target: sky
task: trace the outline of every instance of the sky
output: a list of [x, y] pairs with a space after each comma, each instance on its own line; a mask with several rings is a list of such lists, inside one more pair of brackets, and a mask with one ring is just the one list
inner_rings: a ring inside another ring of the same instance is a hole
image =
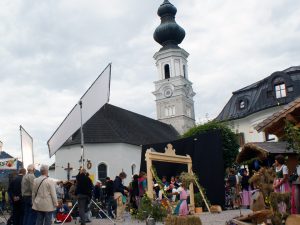
[[[160, 49], [160, 45], [153, 40], [153, 31], [161, 23], [156, 11], [163, 0], [88, 0], [49, 0], [45, 1], [31, 0], [1, 0], [0, 5], [0, 138], [4, 145], [2, 149], [16, 157], [21, 157], [19, 128], [21, 124], [34, 139], [35, 162], [51, 164], [55, 158], [50, 159], [46, 142], [79, 99], [108, 63], [112, 62], [111, 97], [109, 103], [156, 119], [156, 111], [154, 97], [154, 83], [158, 78], [153, 55]], [[186, 37], [180, 46], [190, 53], [188, 65], [189, 80], [193, 82], [196, 121], [201, 122], [205, 117], [212, 118], [217, 116], [231, 96], [232, 92], [266, 77], [272, 73], [293, 66], [300, 65], [300, 0], [187, 0], [183, 1], [171, 0], [178, 10], [176, 17], [176, 22], [186, 30]]]

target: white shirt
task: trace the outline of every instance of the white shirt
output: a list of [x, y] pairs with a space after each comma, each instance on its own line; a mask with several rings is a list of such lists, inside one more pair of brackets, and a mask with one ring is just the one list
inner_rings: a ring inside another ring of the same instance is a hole
[[278, 172], [282, 170], [283, 174], [284, 175], [288, 175], [288, 169], [286, 165], [282, 165], [279, 169], [276, 167], [276, 172]]
[[295, 168], [297, 168], [297, 173], [299, 177], [300, 175], [300, 165], [299, 165]]

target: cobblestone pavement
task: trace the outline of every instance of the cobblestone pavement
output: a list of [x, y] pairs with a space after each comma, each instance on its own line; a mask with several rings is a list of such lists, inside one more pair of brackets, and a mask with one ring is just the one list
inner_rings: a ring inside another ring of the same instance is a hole
[[[218, 214], [202, 213], [200, 216], [203, 225], [225, 225], [226, 221], [228, 221], [240, 215], [240, 211], [238, 210], [228, 210]], [[105, 219], [93, 219], [92, 223], [87, 223], [87, 225], [112, 225], [112, 224], [109, 220]], [[128, 220], [128, 221], [120, 223], [115, 223], [118, 225], [143, 225], [147, 224], [145, 222], [141, 222], [134, 220]], [[252, 212], [250, 210], [242, 209], [242, 215], [246, 215]], [[71, 223], [66, 223], [66, 225], [73, 225], [77, 224], [81, 224], [75, 221], [74, 221]], [[156, 225], [161, 225], [164, 223], [156, 223]]]

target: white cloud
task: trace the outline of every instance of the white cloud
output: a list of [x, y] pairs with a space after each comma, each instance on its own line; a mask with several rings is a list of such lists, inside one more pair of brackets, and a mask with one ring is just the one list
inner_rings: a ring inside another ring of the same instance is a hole
[[[160, 24], [156, 11], [161, 2], [133, 0], [124, 1], [120, 0], [108, 1], [100, 0], [84, 1], [80, 0], [44, 1], [15, 1], [5, 0], [0, 2], [0, 138], [4, 143], [4, 148], [10, 153], [20, 157], [20, 141], [18, 128], [21, 123], [34, 138], [35, 150], [39, 162], [48, 162], [46, 142], [57, 127], [86, 89], [109, 62], [113, 62], [111, 103], [154, 118], [156, 112], [154, 98], [151, 93], [154, 89], [153, 81], [158, 79], [153, 55], [160, 47], [152, 38], [154, 28]], [[263, 78], [278, 70], [282, 70], [290, 66], [299, 64], [300, 46], [300, 22], [298, 18], [300, 13], [300, 2], [295, 0], [267, 0], [263, 1], [255, 0], [236, 1], [212, 0], [199, 1], [195, 0], [186, 1], [172, 0], [178, 11], [176, 20], [186, 31], [186, 37], [181, 46], [190, 53], [189, 62], [189, 75], [195, 91], [196, 118], [212, 118], [218, 114], [230, 97], [232, 92]]]

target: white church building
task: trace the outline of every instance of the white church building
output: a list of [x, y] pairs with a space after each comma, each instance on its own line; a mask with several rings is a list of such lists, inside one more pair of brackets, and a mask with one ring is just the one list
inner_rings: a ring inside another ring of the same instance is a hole
[[[158, 79], [155, 83], [155, 91], [152, 93], [156, 96], [157, 120], [152, 119], [118, 107], [108, 104], [101, 108], [83, 127], [84, 134], [85, 162], [86, 167], [91, 176], [94, 180], [102, 180], [109, 175], [112, 179], [122, 171], [126, 172], [128, 176], [125, 183], [129, 182], [133, 174], [139, 173], [141, 160], [141, 146], [147, 144], [157, 143], [170, 141], [178, 139], [180, 134], [195, 126], [194, 104], [193, 97], [195, 94], [192, 88], [192, 84], [188, 79], [188, 71], [187, 58], [189, 54], [183, 49], [178, 46], [185, 37], [185, 32], [175, 21], [175, 17], [177, 10], [169, 1], [165, 0], [160, 6], [158, 10], [158, 14], [161, 18], [161, 23], [154, 32], [154, 38], [162, 47], [154, 56], [158, 72]], [[75, 179], [81, 164], [81, 158], [80, 132], [78, 129], [55, 154], [55, 164], [49, 169], [56, 179], [66, 180], [69, 179]]]
[[278, 139], [274, 136], [270, 136], [266, 135], [262, 132], [258, 133], [255, 128], [258, 124], [270, 116], [279, 111], [286, 105], [300, 96], [300, 66], [294, 66], [281, 71], [275, 72], [261, 80], [255, 83], [234, 92], [233, 92], [232, 96], [216, 119], [217, 120], [227, 122], [232, 131], [239, 134], [239, 141], [242, 147], [245, 143], [254, 142], [276, 141]]

